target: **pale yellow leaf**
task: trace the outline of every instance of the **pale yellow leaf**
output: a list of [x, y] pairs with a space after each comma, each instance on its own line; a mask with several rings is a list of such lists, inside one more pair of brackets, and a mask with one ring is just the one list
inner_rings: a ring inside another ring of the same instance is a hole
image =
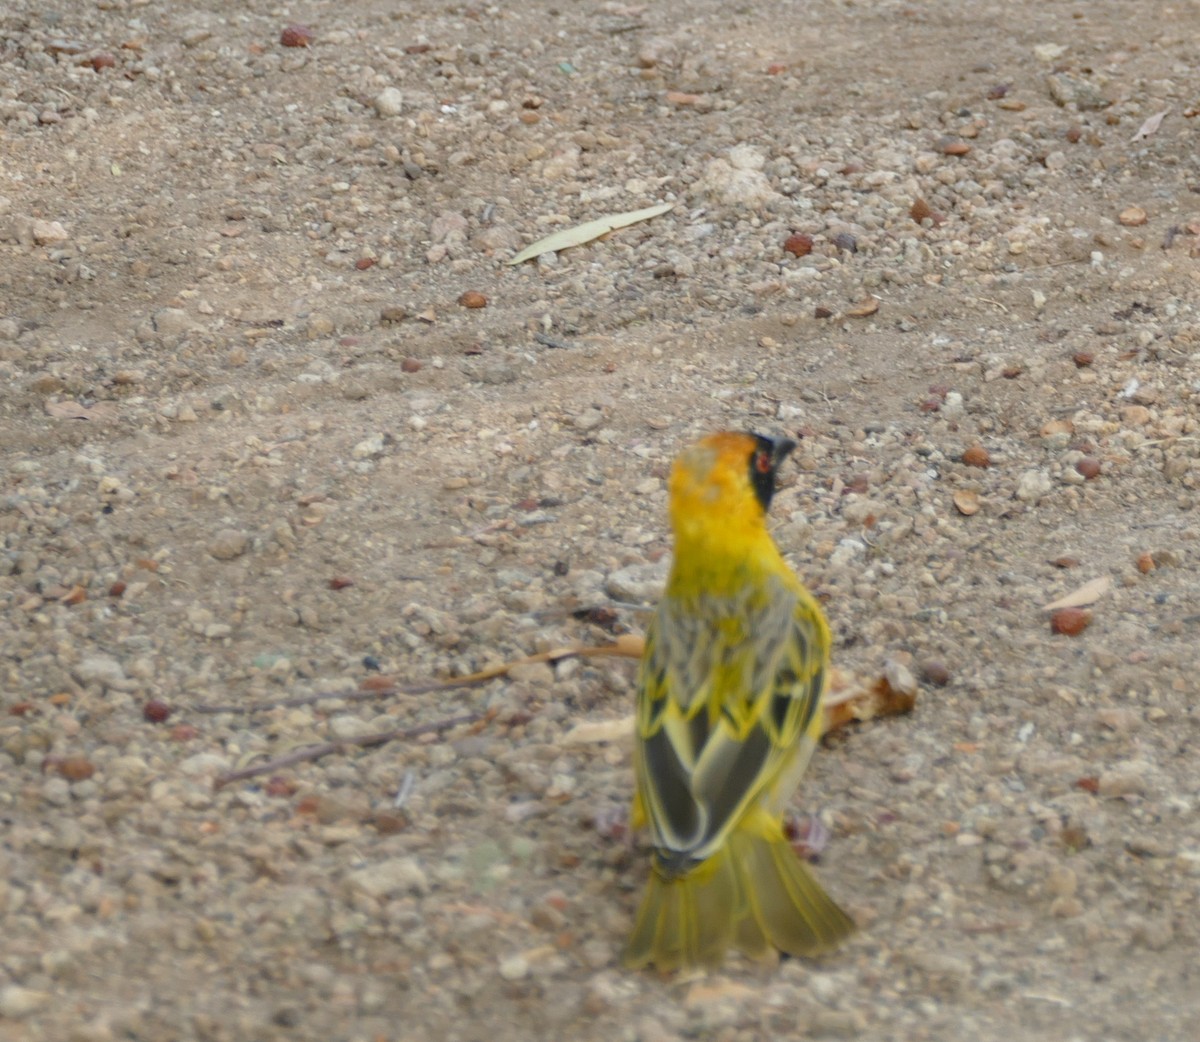
[[1111, 580], [1109, 576], [1100, 576], [1084, 584], [1075, 590], [1044, 606], [1043, 610], [1052, 611], [1064, 608], [1083, 607], [1094, 603], [1111, 588]]
[[651, 207], [604, 217], [554, 233], [536, 242], [513, 257], [507, 264], [515, 265], [548, 252], [554, 252], [589, 242], [617, 229], [663, 214], [674, 208], [674, 203], [663, 203]]
[[593, 744], [607, 742], [623, 742], [631, 739], [634, 733], [634, 718], [632, 714], [618, 719], [582, 722], [573, 727], [563, 738], [564, 744]]

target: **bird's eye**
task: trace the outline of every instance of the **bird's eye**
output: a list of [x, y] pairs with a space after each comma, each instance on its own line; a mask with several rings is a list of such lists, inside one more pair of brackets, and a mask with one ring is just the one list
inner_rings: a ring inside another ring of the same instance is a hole
[[763, 451], [760, 451], [755, 454], [754, 466], [758, 473], [763, 474], [770, 474], [772, 467], [772, 462], [769, 454]]

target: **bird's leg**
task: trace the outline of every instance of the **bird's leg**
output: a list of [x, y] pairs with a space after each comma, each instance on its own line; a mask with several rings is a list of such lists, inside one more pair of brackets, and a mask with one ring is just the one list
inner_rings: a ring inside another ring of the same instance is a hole
[[788, 814], [784, 819], [783, 825], [784, 833], [800, 860], [816, 863], [830, 840], [830, 832], [817, 815]]

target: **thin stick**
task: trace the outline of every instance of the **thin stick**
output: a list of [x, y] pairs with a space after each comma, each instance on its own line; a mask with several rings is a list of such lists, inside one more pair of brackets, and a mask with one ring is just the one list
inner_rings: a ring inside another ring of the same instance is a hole
[[229, 784], [265, 774], [299, 763], [310, 762], [350, 747], [371, 748], [397, 740], [408, 740], [430, 733], [437, 733], [459, 725], [474, 723], [485, 718], [488, 714], [476, 712], [459, 715], [425, 724], [402, 728], [334, 741], [311, 744], [294, 749], [281, 756], [250, 766], [219, 775], [214, 781], [214, 788], [219, 789]]
[[392, 685], [378, 690], [346, 692], [320, 692], [310, 695], [250, 705], [218, 705], [204, 704], [194, 707], [193, 711], [204, 714], [234, 714], [256, 712], [279, 708], [292, 708], [329, 700], [362, 701], [399, 694], [421, 694], [477, 685], [506, 674], [516, 666], [540, 662], [552, 663], [573, 657], [601, 657], [606, 656], [636, 658], [641, 657], [644, 639], [631, 633], [617, 637], [615, 644], [595, 647], [570, 647], [554, 649], [508, 662], [465, 676], [421, 683]]
[[328, 691], [262, 703], [241, 705], [227, 704], [202, 704], [192, 708], [194, 712], [207, 715], [222, 714], [242, 714], [278, 708], [289, 708], [309, 705], [328, 700], [344, 700], [348, 702], [358, 702], [387, 697], [397, 694], [399, 690], [396, 686], [392, 685], [374, 690], [358, 690], [346, 692]]

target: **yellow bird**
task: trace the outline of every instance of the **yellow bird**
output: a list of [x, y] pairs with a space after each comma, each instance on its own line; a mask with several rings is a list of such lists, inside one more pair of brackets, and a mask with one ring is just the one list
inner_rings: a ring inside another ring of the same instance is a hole
[[635, 795], [631, 825], [649, 827], [654, 850], [651, 873], [622, 961], [631, 969], [653, 964], [662, 970], [715, 966], [732, 944], [756, 959], [776, 950], [807, 957], [831, 950], [855, 928], [852, 920], [832, 901], [791, 847], [783, 829], [783, 815], [822, 731], [821, 704], [829, 666], [830, 632], [820, 607], [784, 560], [766, 528], [766, 512], [774, 493], [777, 468], [796, 445], [795, 441], [724, 431], [705, 438], [677, 457], [670, 478], [670, 516], [675, 538], [674, 560], [665, 593], [649, 626], [638, 679]]

